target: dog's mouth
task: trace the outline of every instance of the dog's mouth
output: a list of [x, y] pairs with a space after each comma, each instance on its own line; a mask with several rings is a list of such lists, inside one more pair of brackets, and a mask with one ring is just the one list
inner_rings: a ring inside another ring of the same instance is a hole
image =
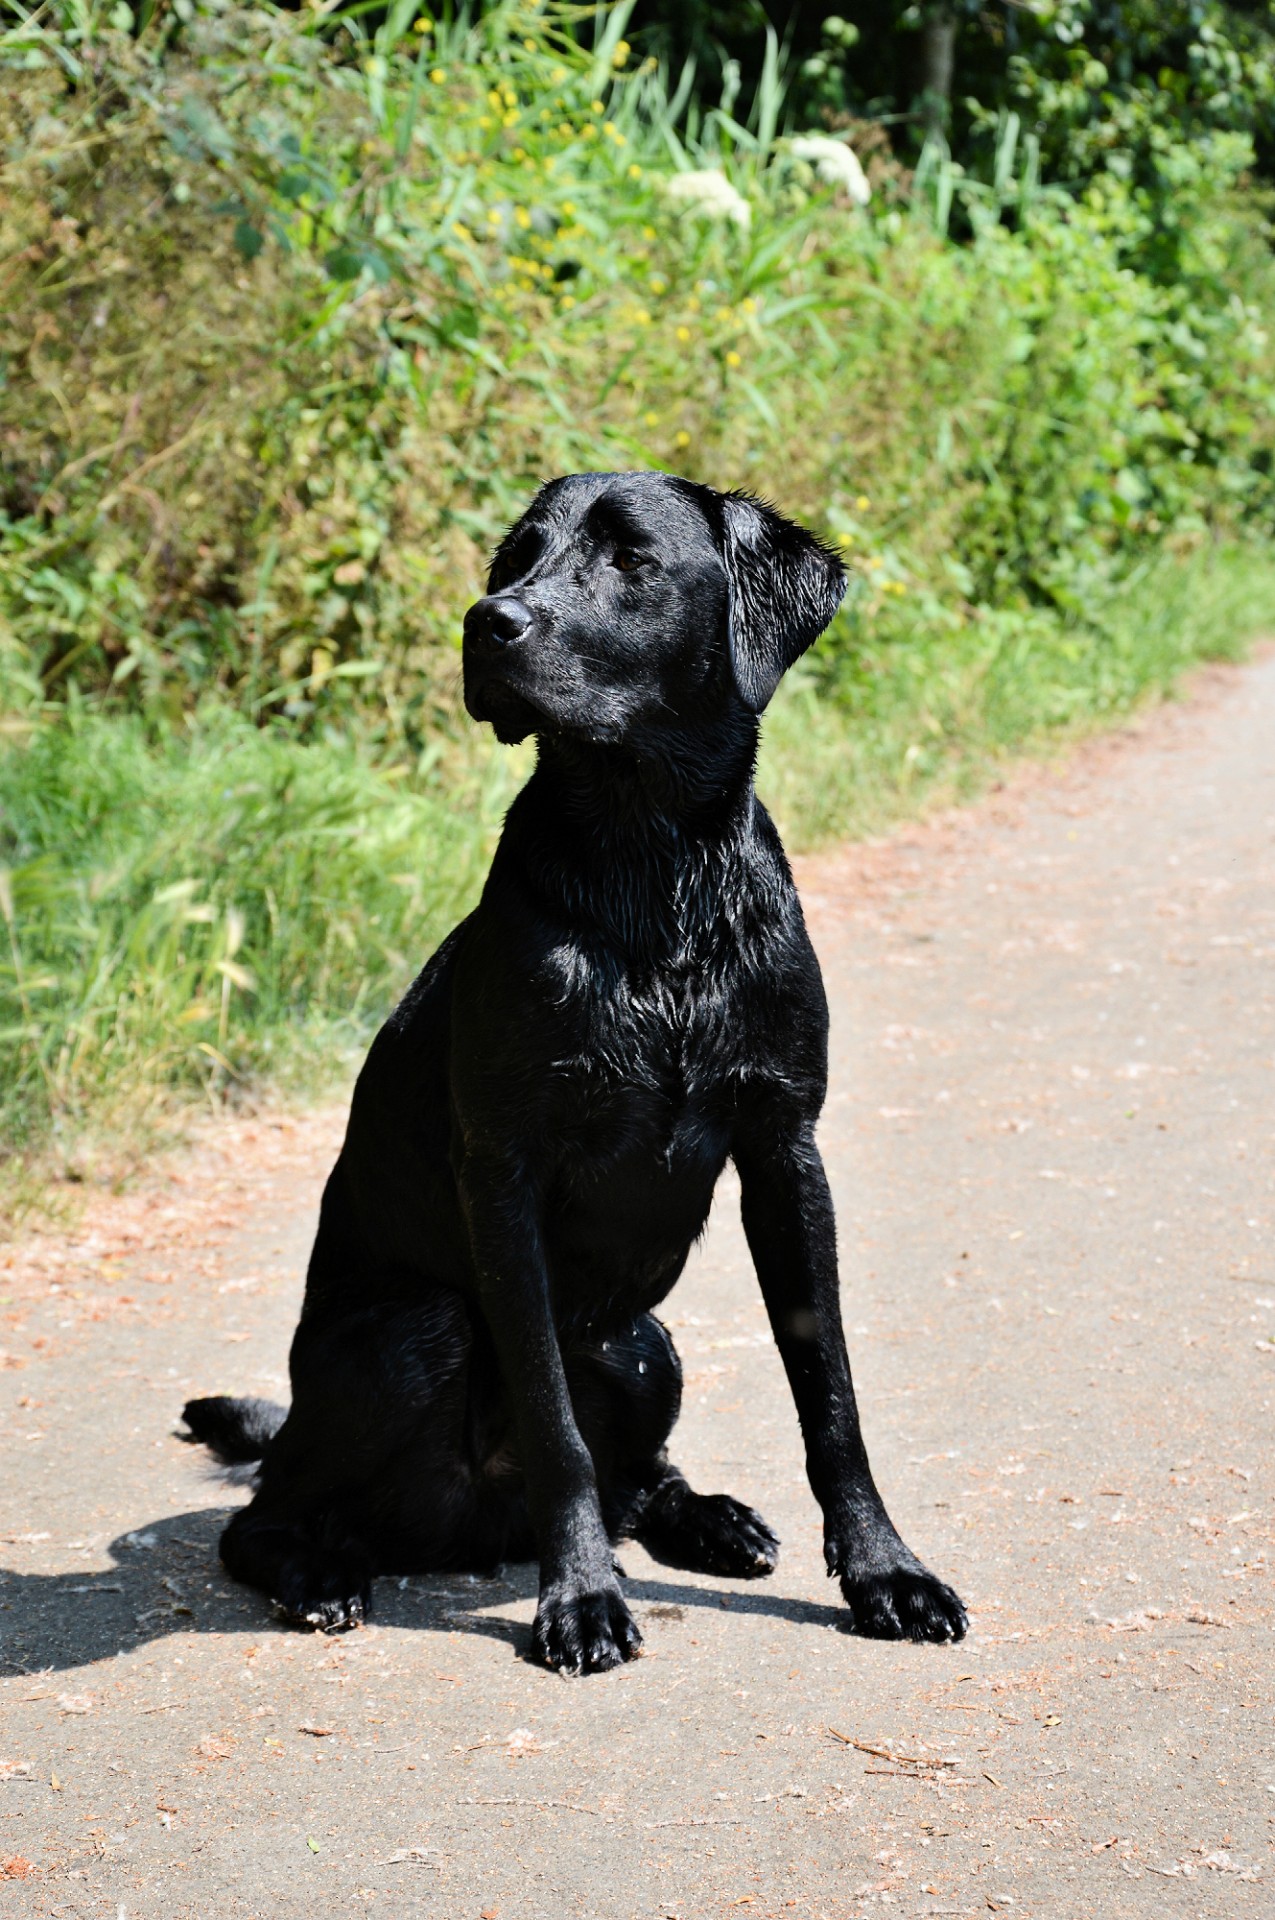
[[465, 708], [476, 722], [490, 724], [501, 744], [516, 744], [530, 733], [545, 728], [549, 717], [526, 696], [498, 675], [473, 676], [466, 672], [464, 695]]

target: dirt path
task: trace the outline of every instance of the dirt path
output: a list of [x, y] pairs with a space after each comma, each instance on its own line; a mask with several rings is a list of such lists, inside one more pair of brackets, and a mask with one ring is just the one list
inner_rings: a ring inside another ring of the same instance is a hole
[[780, 1573], [761, 1588], [670, 1574], [634, 1547], [623, 1554], [649, 1655], [617, 1675], [566, 1685], [524, 1663], [533, 1579], [380, 1582], [376, 1625], [335, 1642], [286, 1633], [220, 1574], [213, 1542], [237, 1499], [171, 1433], [188, 1390], [280, 1389], [315, 1202], [341, 1115], [212, 1126], [140, 1194], [91, 1206], [80, 1227], [0, 1253], [5, 1467], [0, 1524], [0, 1851], [4, 1913], [160, 1920], [379, 1913], [445, 1920], [691, 1920], [734, 1913], [798, 1920], [866, 1915], [1269, 1916], [1275, 1896], [1275, 1648], [1270, 1565], [1275, 1347], [1275, 656], [1053, 773], [1034, 773], [982, 808], [804, 868], [803, 880], [834, 1003], [834, 1087], [822, 1133], [839, 1210], [850, 1339], [878, 1476], [905, 1535], [970, 1601], [972, 1636], [950, 1650], [870, 1645], [842, 1633], [786, 1391], [725, 1187], [705, 1247], [669, 1305], [688, 1380], [677, 1454], [696, 1483], [753, 1499], [785, 1539]]

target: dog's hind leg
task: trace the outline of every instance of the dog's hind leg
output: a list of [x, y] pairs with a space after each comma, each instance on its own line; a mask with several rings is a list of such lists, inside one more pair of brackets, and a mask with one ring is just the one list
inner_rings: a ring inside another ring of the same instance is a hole
[[775, 1570], [779, 1540], [759, 1514], [727, 1494], [697, 1494], [664, 1449], [681, 1407], [681, 1366], [668, 1331], [651, 1315], [641, 1315], [627, 1328], [605, 1340], [571, 1350], [565, 1358], [577, 1421], [593, 1455], [605, 1521], [612, 1538], [635, 1537], [656, 1559], [679, 1568], [735, 1578], [764, 1577]]
[[292, 1621], [329, 1630], [356, 1624], [368, 1615], [373, 1574], [461, 1563], [476, 1508], [467, 1492], [461, 1442], [471, 1336], [468, 1310], [454, 1292], [424, 1288], [416, 1304], [402, 1306], [374, 1305], [318, 1324], [302, 1322], [292, 1352], [293, 1402], [286, 1419], [264, 1450], [257, 1496], [228, 1524], [221, 1541], [221, 1557], [231, 1576], [264, 1592]]
[[779, 1539], [761, 1516], [747, 1505], [726, 1494], [704, 1495], [693, 1490], [677, 1467], [664, 1459], [662, 1473], [627, 1529], [655, 1559], [673, 1567], [733, 1578], [762, 1578], [774, 1572], [778, 1559]]
[[368, 1549], [332, 1510], [317, 1510], [301, 1518], [276, 1514], [256, 1500], [234, 1517], [220, 1539], [221, 1558], [231, 1576], [266, 1593], [286, 1619], [328, 1632], [361, 1624], [370, 1611], [371, 1581], [374, 1568]]

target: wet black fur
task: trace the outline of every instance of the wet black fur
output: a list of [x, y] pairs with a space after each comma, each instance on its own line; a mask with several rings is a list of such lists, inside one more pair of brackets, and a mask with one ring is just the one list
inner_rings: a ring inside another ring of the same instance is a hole
[[537, 734], [538, 767], [510, 811], [479, 906], [444, 942], [377, 1037], [356, 1086], [345, 1144], [326, 1187], [293, 1354], [290, 1411], [219, 1398], [186, 1407], [191, 1433], [231, 1460], [262, 1453], [258, 1491], [222, 1537], [225, 1565], [297, 1619], [334, 1627], [362, 1617], [375, 1573], [464, 1568], [538, 1555], [542, 1585], [533, 1639], [538, 1658], [565, 1671], [609, 1668], [640, 1646], [613, 1564], [612, 1543], [627, 1532], [670, 1563], [736, 1577], [771, 1572], [778, 1544], [764, 1520], [729, 1497], [694, 1494], [664, 1451], [681, 1402], [680, 1363], [655, 1310], [678, 1279], [728, 1157], [740, 1173], [744, 1225], [805, 1437], [810, 1480], [825, 1515], [825, 1552], [860, 1632], [930, 1641], [962, 1635], [962, 1604], [901, 1542], [875, 1489], [863, 1447], [841, 1324], [832, 1205], [814, 1135], [826, 1084], [827, 1003], [783, 850], [752, 783], [759, 716], [783, 673], [829, 622], [845, 586], [836, 556], [760, 502], [651, 473], [577, 475], [546, 485], [497, 551], [485, 597], [466, 616], [464, 671], [467, 708], [506, 742]]

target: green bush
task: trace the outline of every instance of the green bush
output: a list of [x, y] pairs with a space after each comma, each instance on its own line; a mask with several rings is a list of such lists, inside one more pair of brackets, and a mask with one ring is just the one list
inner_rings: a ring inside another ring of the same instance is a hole
[[[932, 165], [908, 199], [897, 167], [875, 158], [876, 200], [866, 213], [819, 179], [778, 131], [783, 97], [773, 59], [750, 131], [719, 111], [686, 124], [658, 72], [628, 56], [614, 13], [596, 52], [580, 49], [555, 10], [510, 0], [471, 24], [415, 32], [402, 6], [369, 38], [355, 13], [333, 21], [217, 2], [136, 40], [79, 6], [74, 30], [30, 27], [9, 37], [0, 76], [8, 295], [0, 323], [6, 451], [0, 542], [0, 628], [10, 635], [10, 677], [59, 697], [69, 684], [173, 714], [215, 684], [252, 712], [281, 711], [303, 725], [359, 714], [389, 743], [419, 752], [454, 715], [458, 622], [498, 533], [548, 472], [648, 464], [760, 489], [844, 541], [856, 587], [830, 647], [848, 654], [899, 629], [898, 604], [1076, 607], [1097, 571], [1127, 564], [1161, 541], [1271, 523], [1275, 356], [1266, 326], [1275, 276], [1258, 212], [1236, 192], [1244, 142], [1182, 176], [1178, 274], [1167, 287], [1129, 263], [1146, 247], [1148, 213], [1113, 173], [1073, 200], [1018, 176], [1008, 142], [992, 192]], [[670, 180], [691, 166], [720, 168], [749, 224], [671, 198]], [[973, 237], [960, 247], [943, 238], [954, 197], [966, 205]]]
[[385, 17], [186, 0], [132, 32], [128, 7], [51, 0], [0, 37], [0, 1140], [22, 1147], [129, 1097], [135, 1107], [175, 1086], [217, 1090], [363, 1034], [474, 891], [511, 770], [458, 722], [458, 633], [497, 535], [549, 473], [647, 465], [764, 493], [838, 541], [851, 575], [845, 608], [769, 718], [762, 785], [798, 842], [877, 823], [929, 793], [963, 792], [1001, 753], [1121, 711], [1202, 654], [1232, 650], [1275, 601], [1275, 570], [1257, 555], [1275, 516], [1275, 264], [1238, 135], [1162, 150], [1155, 197], [1113, 164], [1071, 195], [1039, 179], [1034, 150], [1003, 115], [987, 181], [969, 179], [933, 141], [908, 176], [878, 130], [858, 130], [875, 194], [865, 210], [794, 147], [773, 34], [748, 124], [700, 102], [626, 47], [622, 6], [581, 46], [573, 10], [517, 0], [437, 24], [396, 3]]

